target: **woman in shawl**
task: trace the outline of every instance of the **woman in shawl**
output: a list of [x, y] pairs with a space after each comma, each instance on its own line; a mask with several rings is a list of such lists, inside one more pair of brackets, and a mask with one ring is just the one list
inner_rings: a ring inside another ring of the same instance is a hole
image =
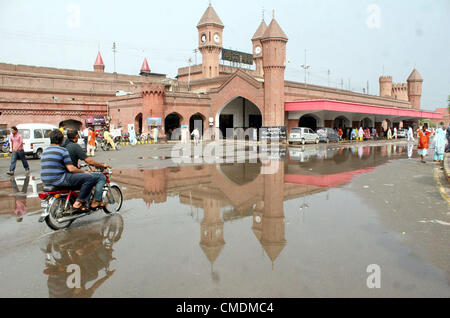
[[358, 136], [360, 141], [363, 141], [364, 132], [362, 127], [360, 127], [358, 132]]
[[437, 162], [438, 161], [442, 162], [447, 141], [446, 134], [446, 132], [441, 128], [443, 127], [439, 127], [436, 132], [433, 142], [435, 152], [433, 161]]

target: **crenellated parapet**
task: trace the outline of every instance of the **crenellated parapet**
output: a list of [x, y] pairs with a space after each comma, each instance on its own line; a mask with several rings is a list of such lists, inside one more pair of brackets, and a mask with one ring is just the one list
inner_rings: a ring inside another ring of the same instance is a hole
[[160, 83], [153, 83], [149, 84], [143, 84], [141, 93], [143, 97], [146, 95], [164, 95], [165, 89], [165, 88], [164, 84]]

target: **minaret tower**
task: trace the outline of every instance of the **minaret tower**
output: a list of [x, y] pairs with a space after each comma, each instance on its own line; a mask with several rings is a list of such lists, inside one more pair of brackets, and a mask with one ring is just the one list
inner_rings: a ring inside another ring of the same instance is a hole
[[408, 98], [411, 104], [413, 109], [415, 109], [419, 110], [421, 105], [421, 101], [422, 87], [423, 79], [415, 67], [414, 69], [410, 75], [407, 80], [408, 96]]
[[204, 78], [211, 78], [219, 76], [219, 56], [222, 50], [222, 37], [224, 26], [217, 14], [210, 3], [208, 7], [197, 25], [199, 44], [199, 49], [202, 55], [202, 73]]
[[275, 19], [273, 13], [273, 18], [263, 35], [261, 40], [263, 56], [264, 86], [264, 119], [263, 126], [284, 126], [285, 122], [284, 101], [285, 103], [284, 88], [284, 76], [286, 64], [286, 46], [288, 39], [286, 35], [281, 28]]
[[100, 52], [98, 52], [98, 54], [93, 67], [94, 67], [94, 72], [104, 72], [105, 66], [102, 59]]
[[253, 55], [256, 66], [256, 71], [258, 75], [258, 76], [263, 77], [264, 72], [263, 71], [263, 60], [262, 62], [263, 56], [261, 40], [262, 37], [267, 28], [267, 26], [264, 20], [264, 16], [263, 15], [262, 21], [257, 30], [252, 38], [253, 50]]

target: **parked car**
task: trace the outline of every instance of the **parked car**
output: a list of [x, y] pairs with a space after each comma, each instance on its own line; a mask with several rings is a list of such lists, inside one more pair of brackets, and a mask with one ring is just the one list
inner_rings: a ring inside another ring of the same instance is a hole
[[304, 127], [300, 127], [296, 128], [292, 128], [289, 137], [289, 141], [288, 139], [289, 144], [296, 142], [298, 142], [302, 144], [309, 143], [314, 143], [318, 144], [320, 140], [320, 138], [312, 129]]
[[406, 138], [407, 136], [408, 130], [406, 129], [399, 129], [397, 132], [397, 137], [400, 138]]
[[340, 138], [339, 139], [339, 135], [334, 129], [330, 128], [319, 128], [316, 132], [319, 137], [319, 141], [321, 142], [325, 142], [327, 143], [331, 141], [334, 142], [339, 142]]
[[18, 131], [23, 137], [23, 143], [25, 155], [31, 155], [35, 158], [40, 159], [43, 152], [46, 148], [50, 146], [50, 135], [51, 131], [58, 128], [57, 126], [46, 124], [30, 123], [32, 124], [21, 124], [17, 125]]

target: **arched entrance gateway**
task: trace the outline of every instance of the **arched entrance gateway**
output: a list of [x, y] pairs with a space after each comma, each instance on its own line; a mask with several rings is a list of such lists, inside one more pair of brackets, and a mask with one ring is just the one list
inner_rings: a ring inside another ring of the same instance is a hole
[[164, 125], [165, 129], [165, 133], [167, 137], [167, 140], [171, 140], [171, 136], [173, 131], [176, 129], [181, 127], [180, 125], [182, 118], [179, 114], [175, 113], [170, 113], [172, 114], [167, 115], [165, 119]]
[[311, 115], [305, 115], [299, 118], [299, 126], [297, 127], [303, 127], [310, 128], [314, 131], [316, 131], [317, 127], [317, 121], [315, 117]]
[[[236, 97], [227, 103], [217, 112], [216, 119], [216, 128], [218, 126], [222, 134], [222, 138], [234, 138], [237, 132], [237, 129], [243, 129], [244, 132], [249, 128], [254, 128], [258, 130], [262, 127], [262, 114], [258, 106], [246, 98], [240, 97]], [[231, 136], [227, 135], [227, 129], [232, 129], [233, 135]]]
[[66, 129], [70, 128], [74, 129], [81, 130], [82, 124], [81, 122], [76, 120], [70, 119], [68, 120], [66, 120], [59, 123], [59, 125], [63, 124], [66, 128]]
[[369, 118], [365, 117], [367, 118], [364, 118], [361, 122], [361, 126], [364, 128], [362, 129], [366, 128], [370, 128], [374, 127], [374, 125], [373, 121]]
[[143, 123], [142, 122], [142, 113], [139, 113], [135, 118], [135, 128], [134, 128], [137, 134], [142, 134]]
[[203, 136], [203, 132], [204, 126], [205, 117], [199, 113], [196, 113], [190, 117], [189, 125], [189, 129], [190, 133], [192, 133], [194, 129], [195, 128], [197, 128], [199, 130], [200, 134], [200, 136]]

